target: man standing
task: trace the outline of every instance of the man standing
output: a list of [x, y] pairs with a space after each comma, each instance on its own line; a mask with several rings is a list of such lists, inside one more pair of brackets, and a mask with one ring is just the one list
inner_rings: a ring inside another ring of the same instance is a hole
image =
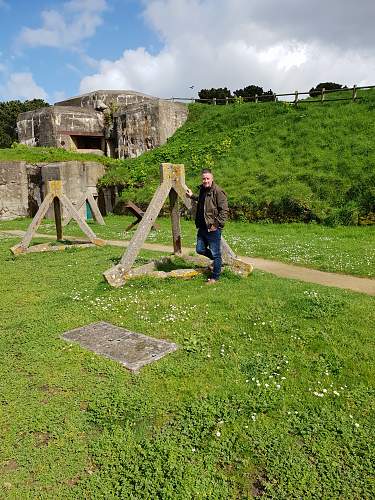
[[216, 283], [220, 276], [222, 263], [221, 254], [221, 232], [228, 217], [228, 206], [226, 193], [215, 183], [212, 172], [208, 169], [202, 170], [202, 184], [200, 188], [199, 196], [194, 196], [192, 191], [188, 189], [186, 195], [198, 202], [195, 223], [198, 230], [197, 237], [196, 252], [207, 257], [213, 261], [213, 269], [212, 276], [208, 279], [207, 284], [212, 284]]

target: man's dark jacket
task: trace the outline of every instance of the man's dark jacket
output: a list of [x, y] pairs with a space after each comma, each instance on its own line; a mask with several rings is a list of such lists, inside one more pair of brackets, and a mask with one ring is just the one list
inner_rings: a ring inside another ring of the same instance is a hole
[[212, 226], [215, 226], [222, 229], [228, 217], [228, 213], [229, 211], [226, 193], [217, 184], [213, 182], [212, 186], [207, 189], [200, 185], [200, 191], [199, 196], [193, 196], [193, 200], [197, 201], [198, 205], [195, 220], [196, 226], [199, 227], [199, 200], [204, 199], [204, 204], [203, 211], [205, 223], [208, 229]]

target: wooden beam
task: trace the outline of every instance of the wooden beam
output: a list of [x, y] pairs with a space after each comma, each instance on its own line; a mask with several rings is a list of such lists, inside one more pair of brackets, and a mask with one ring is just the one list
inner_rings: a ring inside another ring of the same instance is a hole
[[97, 245], [101, 246], [105, 245], [105, 240], [98, 238], [86, 222], [80, 215], [72, 203], [65, 194], [62, 194], [60, 199], [64, 207], [67, 211], [70, 216], [75, 219], [80, 228], [89, 239], [93, 243]]
[[137, 256], [150, 231], [152, 226], [158, 215], [168, 195], [171, 188], [171, 184], [170, 181], [166, 180], [157, 189], [138, 227], [136, 232], [130, 242], [126, 252], [121, 259], [121, 266], [124, 273], [129, 271], [134, 263]]
[[52, 202], [54, 198], [54, 194], [52, 192], [48, 192], [32, 221], [27, 230], [21, 242], [10, 249], [15, 254], [24, 253], [31, 241], [35, 233], [40, 225]]
[[61, 241], [63, 238], [62, 221], [61, 204], [59, 199], [56, 195], [53, 200], [54, 208], [55, 225], [56, 229], [57, 241]]
[[174, 253], [179, 255], [182, 253], [181, 242], [180, 214], [179, 213], [179, 204], [178, 195], [174, 188], [172, 188], [169, 193], [170, 208], [172, 229], [172, 234]]
[[[100, 211], [97, 203], [92, 194], [89, 191], [80, 197], [79, 201], [75, 205], [77, 212], [81, 209], [87, 200], [91, 208], [94, 219], [97, 223], [101, 225], [105, 225], [105, 222]], [[73, 217], [69, 215], [64, 218], [63, 226], [67, 226]]]
[[88, 192], [87, 196], [87, 200], [91, 208], [92, 213], [95, 221], [100, 225], [105, 225], [105, 223], [101, 213], [99, 209], [98, 205], [91, 192]]

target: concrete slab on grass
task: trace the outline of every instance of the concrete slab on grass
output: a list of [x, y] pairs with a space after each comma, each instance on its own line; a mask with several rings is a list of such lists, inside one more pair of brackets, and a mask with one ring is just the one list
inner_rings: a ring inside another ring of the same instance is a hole
[[76, 342], [83, 347], [87, 349], [116, 361], [123, 365], [128, 369], [132, 371], [137, 371], [145, 365], [149, 364], [178, 349], [178, 345], [163, 340], [157, 339], [141, 334], [133, 332], [106, 322], [98, 322], [79, 328], [64, 333], [61, 338], [70, 342]]

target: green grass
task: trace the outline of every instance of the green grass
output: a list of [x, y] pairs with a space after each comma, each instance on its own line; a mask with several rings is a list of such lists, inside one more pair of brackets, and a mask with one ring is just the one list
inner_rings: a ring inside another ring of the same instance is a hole
[[375, 132], [373, 113], [375, 105], [375, 91], [363, 91], [361, 101], [355, 103], [339, 102], [320, 104], [301, 103], [298, 107], [282, 102], [257, 104], [249, 103], [238, 106], [212, 106], [199, 104], [191, 105], [188, 121], [168, 141], [166, 145], [146, 153], [137, 158], [113, 165], [102, 180], [102, 184], [126, 184], [122, 198], [145, 204], [149, 201], [158, 182], [158, 169], [161, 162], [185, 163], [189, 186], [198, 185], [200, 169], [206, 167], [213, 168], [217, 181], [227, 192], [233, 217], [247, 220], [270, 219], [278, 221], [304, 221], [315, 220], [329, 224], [355, 224], [374, 221], [375, 207], [375, 148], [371, 139]]
[[61, 149], [19, 147], [0, 150], [0, 160], [23, 160], [31, 162], [91, 159], [102, 162], [107, 166], [107, 172], [100, 182], [104, 185], [117, 185], [121, 188], [123, 201], [129, 199], [144, 206], [148, 204], [159, 181], [159, 167], [161, 162], [185, 163], [188, 184], [193, 187], [199, 183], [200, 170], [206, 167], [213, 168], [216, 180], [228, 193], [232, 218], [243, 220], [304, 221], [314, 220], [330, 225], [341, 224], [350, 225], [375, 223], [375, 148], [372, 138], [375, 134], [373, 115], [375, 107], [375, 90], [359, 91], [359, 102], [301, 103], [296, 107], [288, 103], [246, 103], [241, 105], [219, 106], [191, 104], [187, 122], [162, 146], [146, 153], [135, 159], [118, 160], [79, 154]]
[[[375, 277], [375, 230], [373, 226], [350, 227], [344, 226], [330, 227], [314, 224], [295, 223], [291, 224], [266, 224], [239, 222], [231, 221], [227, 223], [223, 234], [237, 254], [255, 257], [263, 257], [322, 270], [369, 277]], [[105, 239], [123, 239], [128, 240], [134, 235], [134, 230], [125, 233], [125, 228], [136, 218], [128, 216], [112, 216], [105, 217], [106, 225], [101, 227], [93, 222], [89, 223], [97, 235]], [[163, 217], [157, 221], [160, 227], [158, 231], [152, 231], [147, 239], [149, 243], [171, 244], [171, 227], [169, 218]], [[196, 230], [192, 221], [181, 220], [183, 246], [195, 247]], [[26, 229], [30, 223], [30, 219], [0, 222], [0, 229]], [[55, 227], [53, 221], [44, 221], [39, 231], [48, 234], [55, 234]], [[73, 221], [65, 230], [65, 234], [79, 237], [82, 233]]]
[[[265, 498], [372, 498], [374, 494], [374, 395], [373, 356], [374, 298], [345, 291], [279, 279], [257, 271], [246, 280], [225, 273], [219, 286], [205, 287], [202, 276], [187, 282], [145, 279], [132, 281], [121, 289], [110, 289], [100, 274], [121, 256], [121, 249], [111, 247], [12, 257], [8, 248], [18, 240], [1, 236], [0, 243], [0, 352], [2, 361], [0, 372], [0, 496], [4, 498], [109, 498], [212, 499], [248, 498], [263, 491]], [[102, 319], [145, 334], [178, 342], [180, 350], [132, 375], [118, 364], [60, 340], [59, 336], [66, 330]]]
[[14, 144], [14, 146], [10, 148], [0, 148], [0, 161], [25, 161], [30, 163], [71, 161], [75, 160], [82, 161], [94, 161], [102, 163], [107, 166], [118, 161], [104, 156], [92, 154], [85, 154], [67, 150], [63, 148], [41, 147], [31, 147], [21, 144]]

